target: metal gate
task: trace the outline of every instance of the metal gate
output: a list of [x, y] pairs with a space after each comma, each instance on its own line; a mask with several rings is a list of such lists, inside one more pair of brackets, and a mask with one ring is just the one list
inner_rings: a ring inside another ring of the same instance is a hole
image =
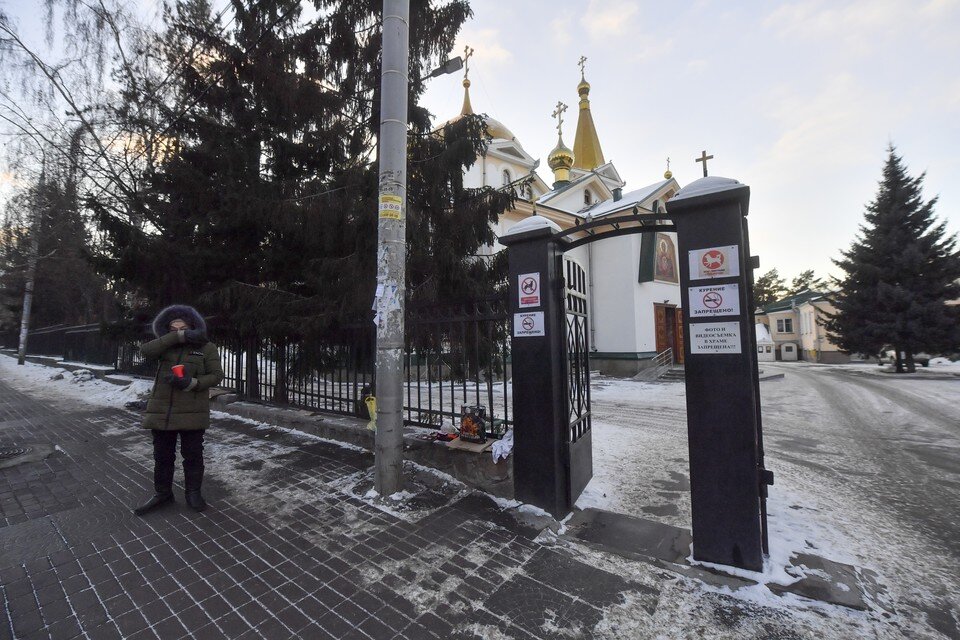
[[569, 496], [571, 505], [575, 501], [592, 477], [592, 441], [590, 399], [587, 284], [585, 271], [579, 264], [568, 258], [564, 258], [565, 290], [565, 315], [566, 333], [564, 362], [568, 391], [568, 426], [566, 444], [568, 449], [569, 479]]

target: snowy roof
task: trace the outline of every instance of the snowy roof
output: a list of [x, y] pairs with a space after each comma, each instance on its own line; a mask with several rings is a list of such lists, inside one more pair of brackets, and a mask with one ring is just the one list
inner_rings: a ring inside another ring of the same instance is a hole
[[758, 344], [767, 343], [773, 344], [773, 341], [768, 330], [767, 326], [761, 323], [756, 323], [755, 327], [756, 339]]
[[717, 176], [706, 176], [687, 185], [673, 198], [675, 201], [730, 190], [745, 186], [738, 181], [734, 179]]
[[768, 313], [789, 310], [794, 308], [799, 305], [809, 301], [814, 301], [823, 297], [827, 294], [818, 291], [806, 290], [796, 295], [785, 298], [765, 306], [760, 310], [764, 313]]
[[601, 202], [588, 209], [582, 210], [578, 213], [584, 216], [588, 214], [595, 218], [642, 203], [673, 180], [667, 179], [624, 194], [619, 200], [609, 200]]

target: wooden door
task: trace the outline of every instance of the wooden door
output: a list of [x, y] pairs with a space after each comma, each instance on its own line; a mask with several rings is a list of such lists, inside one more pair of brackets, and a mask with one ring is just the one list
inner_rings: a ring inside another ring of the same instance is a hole
[[675, 323], [675, 329], [674, 334], [675, 338], [674, 351], [674, 360], [679, 364], [684, 364], [684, 344], [683, 321], [683, 316], [682, 309], [675, 307], [673, 319]]
[[655, 325], [656, 353], [661, 353], [666, 349], [672, 346], [671, 342], [668, 338], [667, 321], [668, 314], [667, 313], [668, 309], [665, 305], [659, 304], [654, 304]]

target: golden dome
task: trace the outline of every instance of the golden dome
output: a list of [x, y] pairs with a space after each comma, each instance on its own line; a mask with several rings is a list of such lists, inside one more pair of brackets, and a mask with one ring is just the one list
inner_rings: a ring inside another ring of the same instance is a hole
[[[489, 116], [483, 115], [483, 119], [486, 126], [486, 132], [491, 138], [509, 140], [515, 140], [515, 135], [499, 121]], [[469, 79], [464, 78], [462, 83], [464, 88], [464, 96], [462, 109], [460, 114], [444, 122], [437, 127], [437, 131], [441, 132], [446, 125], [454, 123], [458, 121], [465, 116], [474, 114], [469, 94], [469, 89], [471, 85]]]
[[555, 171], [559, 169], [569, 169], [574, 163], [574, 152], [564, 144], [562, 138], [559, 138], [557, 146], [551, 151], [548, 157], [548, 166]]
[[672, 170], [671, 172], [668, 168], [663, 174], [664, 178], [669, 180], [673, 177]]

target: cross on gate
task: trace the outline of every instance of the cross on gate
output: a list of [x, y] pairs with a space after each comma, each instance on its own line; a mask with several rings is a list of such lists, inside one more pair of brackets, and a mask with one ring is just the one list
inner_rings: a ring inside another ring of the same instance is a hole
[[696, 158], [695, 161], [703, 163], [703, 176], [706, 177], [708, 176], [707, 167], [707, 160], [715, 158], [713, 155], [708, 155], [704, 149], [700, 158]]

